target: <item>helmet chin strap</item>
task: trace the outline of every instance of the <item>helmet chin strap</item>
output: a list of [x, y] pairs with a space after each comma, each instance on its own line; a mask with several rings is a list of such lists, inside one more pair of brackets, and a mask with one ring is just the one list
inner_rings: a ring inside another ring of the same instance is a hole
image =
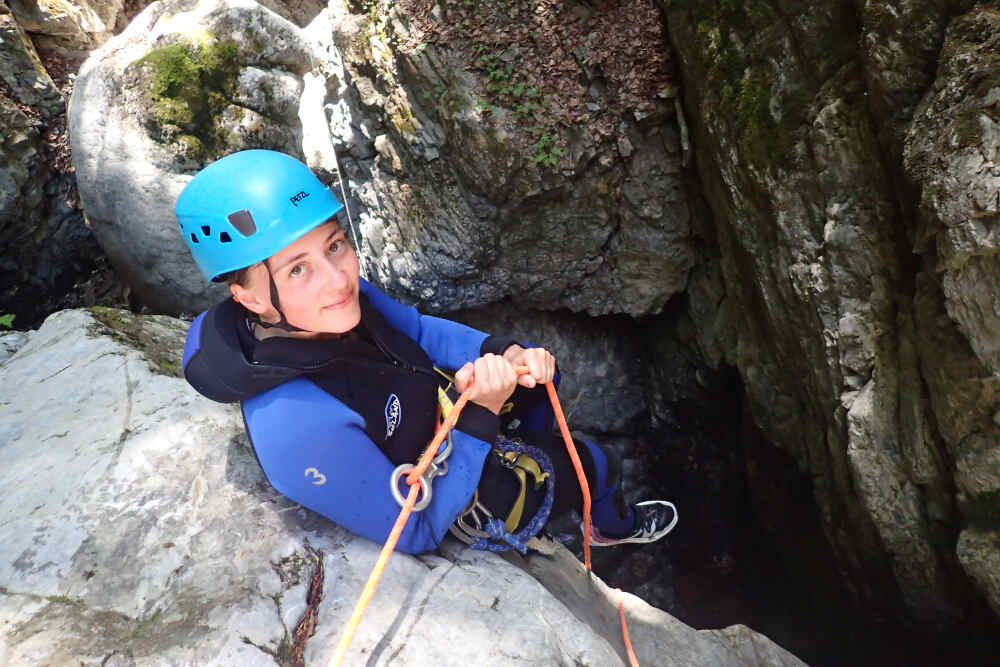
[[255, 318], [258, 324], [264, 328], [278, 328], [290, 332], [305, 332], [306, 330], [296, 327], [288, 322], [280, 306], [280, 300], [276, 285], [273, 278], [268, 260], [266, 258], [263, 263], [267, 271], [269, 284], [270, 299], [272, 305], [278, 313], [280, 318], [277, 323], [272, 323], [263, 321], [258, 314]]

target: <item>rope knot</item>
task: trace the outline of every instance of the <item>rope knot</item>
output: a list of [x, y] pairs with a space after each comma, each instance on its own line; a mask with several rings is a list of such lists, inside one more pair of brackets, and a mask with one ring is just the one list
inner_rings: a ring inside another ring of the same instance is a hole
[[[488, 521], [485, 527], [490, 539], [506, 542], [509, 545], [523, 555], [527, 555], [527, 546], [515, 535], [507, 532], [504, 521], [495, 518]], [[487, 538], [482, 538], [471, 548], [480, 549], [487, 549], [491, 546]]]

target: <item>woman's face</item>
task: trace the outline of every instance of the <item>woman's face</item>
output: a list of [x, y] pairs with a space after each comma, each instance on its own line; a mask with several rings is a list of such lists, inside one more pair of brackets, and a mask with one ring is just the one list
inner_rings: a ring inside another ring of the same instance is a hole
[[252, 267], [246, 288], [255, 300], [262, 304], [262, 310], [253, 307], [237, 294], [238, 299], [261, 316], [266, 321], [278, 321], [278, 315], [271, 302], [267, 273], [269, 269], [278, 292], [280, 308], [289, 324], [309, 332], [322, 333], [344, 333], [357, 326], [361, 318], [359, 282], [360, 268], [357, 255], [336, 222], [330, 221], [319, 226], [269, 258], [266, 265]]

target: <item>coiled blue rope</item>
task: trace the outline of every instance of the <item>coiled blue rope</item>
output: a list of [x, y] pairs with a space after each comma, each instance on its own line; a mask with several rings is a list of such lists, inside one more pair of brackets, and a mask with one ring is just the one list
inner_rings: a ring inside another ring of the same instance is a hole
[[499, 436], [493, 447], [503, 453], [514, 452], [527, 455], [535, 460], [543, 472], [548, 473], [546, 480], [546, 496], [534, 516], [518, 533], [509, 533], [503, 520], [495, 518], [486, 523], [485, 529], [489, 534], [489, 538], [481, 538], [469, 546], [474, 549], [496, 552], [502, 552], [513, 548], [523, 555], [527, 553], [526, 543], [541, 531], [548, 519], [554, 500], [555, 473], [550, 459], [547, 454], [540, 449], [519, 443]]

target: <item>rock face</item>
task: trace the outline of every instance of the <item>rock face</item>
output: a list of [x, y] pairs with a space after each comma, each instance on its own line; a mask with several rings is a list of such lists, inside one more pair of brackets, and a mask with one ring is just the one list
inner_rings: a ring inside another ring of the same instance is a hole
[[74, 201], [75, 186], [66, 146], [65, 100], [62, 92], [42, 62], [32, 37], [21, 23], [19, 13], [0, 1], [0, 312], [16, 313], [19, 325], [37, 325], [45, 315], [53, 310], [53, 295], [67, 291], [77, 279], [88, 273], [99, 250]]
[[998, 611], [996, 539], [1000, 525], [1000, 435], [997, 416], [996, 227], [1000, 221], [997, 104], [1000, 86], [996, 73], [1000, 28], [996, 4], [920, 2], [862, 3], [861, 8], [834, 2], [788, 3], [662, 3], [679, 64], [698, 171], [716, 224], [718, 263], [710, 252], [691, 282], [691, 313], [706, 360], [721, 358], [739, 370], [755, 422], [811, 479], [828, 538], [855, 599], [872, 609], [892, 609], [896, 593], [885, 590], [890, 577], [907, 612], [927, 627], [946, 628], [973, 613], [984, 598]]
[[[325, 8], [309, 3], [239, 0], [170, 0], [148, 7], [126, 32], [95, 51], [80, 73], [70, 114], [81, 196], [100, 243], [143, 301], [164, 312], [195, 311], [220, 297], [199, 278], [174, 228], [172, 202], [191, 174], [217, 155], [241, 148], [274, 147], [302, 157], [348, 201], [367, 277], [430, 312], [505, 303], [480, 315], [556, 348], [580, 385], [565, 388], [580, 399], [577, 415], [583, 428], [616, 432], [646, 415], [671, 426], [677, 402], [711, 402], [736, 368], [743, 384], [746, 408], [765, 438], [785, 451], [811, 484], [827, 541], [853, 599], [876, 617], [904, 612], [922, 628], [943, 629], [1000, 607], [1000, 454], [997, 224], [1000, 220], [1000, 46], [997, 2], [921, 0], [748, 3], [658, 0], [668, 27], [677, 86], [649, 60], [617, 61], [607, 56], [607, 34], [636, 48], [610, 50], [647, 56], [659, 21], [637, 4], [539, 1], [530, 6], [535, 28], [525, 29], [522, 3], [513, 3], [501, 31], [485, 10], [458, 1], [401, 0], [358, 15], [339, 0]], [[45, 109], [58, 103], [23, 36], [0, 8], [1, 45], [16, 74], [0, 69], [4, 167], [0, 167], [0, 227], [39, 199], [39, 137], [18, 99]], [[659, 72], [653, 93], [623, 98], [628, 82], [649, 69]], [[576, 311], [544, 314], [522, 327], [516, 313], [524, 309]], [[758, 487], [749, 494], [780, 508], [778, 492]], [[640, 20], [606, 23], [617, 10], [639, 12]], [[536, 88], [536, 65], [559, 86]], [[630, 382], [640, 374], [646, 383], [640, 403]], [[586, 368], [571, 351], [588, 350], [581, 358], [607, 358]], [[691, 156], [700, 184], [683, 172]], [[581, 312], [608, 318], [583, 326]]]
[[558, 392], [568, 421], [574, 429], [601, 434], [633, 434], [635, 422], [643, 418], [646, 405], [642, 384], [636, 379], [641, 377], [638, 327], [626, 317], [589, 318], [581, 314], [553, 313], [520, 308], [510, 303], [453, 314], [452, 318], [484, 331], [502, 332], [525, 343], [544, 346], [556, 356], [562, 378]]
[[[965, 522], [958, 543], [958, 557], [968, 576], [986, 596], [994, 611], [1000, 616], [1000, 422], [997, 410], [997, 394], [1000, 389], [1000, 333], [996, 305], [1000, 300], [995, 278], [1000, 275], [996, 226], [1000, 221], [1000, 101], [1000, 15], [995, 4], [975, 7], [949, 23], [940, 55], [936, 80], [918, 107], [905, 139], [905, 172], [920, 189], [917, 243], [929, 266], [917, 288], [923, 287], [926, 310], [918, 310], [917, 325], [930, 329], [942, 321], [942, 333], [925, 337], [921, 355], [940, 436], [949, 460], [953, 461], [956, 499]], [[950, 339], [947, 347], [938, 346], [943, 338]]]
[[109, 39], [117, 28], [124, 26], [125, 20], [122, 0], [90, 2], [86, 0], [48, 0], [43, 3], [24, 0], [9, 0], [10, 8], [20, 25], [27, 31], [39, 35], [39, 46], [47, 49], [78, 54], [91, 50]]
[[[457, 3], [441, 3], [436, 17], [429, 2], [405, 2], [374, 26], [350, 16], [337, 19], [337, 42], [364, 106], [374, 112], [376, 151], [382, 146], [371, 181], [357, 188], [368, 208], [359, 216], [371, 273], [387, 284], [397, 285], [430, 311], [475, 306], [514, 296], [520, 305], [549, 310], [562, 307], [595, 315], [624, 313], [635, 316], [659, 312], [669, 297], [683, 290], [692, 261], [688, 212], [680, 178], [681, 144], [671, 105], [659, 100], [645, 113], [611, 115], [600, 122], [615, 124], [619, 139], [569, 130], [564, 154], [552, 163], [543, 161], [555, 131], [525, 148], [522, 129], [545, 117], [526, 110], [531, 89], [541, 97], [563, 93], [559, 87], [532, 89], [526, 72], [535, 65], [518, 42], [518, 19], [508, 17], [508, 41], [489, 42], [490, 21]], [[610, 108], [599, 83], [612, 73], [576, 63], [597, 61], [581, 46], [579, 62], [557, 50], [545, 55], [586, 82], [579, 93], [591, 108]], [[483, 36], [447, 33], [460, 23], [482, 22]], [[537, 6], [538, 32], [547, 32], [547, 2]], [[593, 10], [570, 3], [564, 22], [571, 24], [574, 9]], [[479, 40], [463, 49], [462, 38]], [[518, 86], [529, 91], [517, 99]]]
[[[377, 546], [276, 495], [265, 482], [246, 440], [238, 410], [199, 398], [175, 373], [187, 323], [165, 317], [135, 317], [121, 310], [57, 312], [14, 356], [0, 364], [0, 381], [19, 388], [18, 396], [0, 398], [0, 441], [4, 459], [0, 519], [6, 527], [0, 562], [0, 608], [6, 621], [0, 633], [0, 654], [8, 664], [142, 664], [158, 662], [185, 664], [326, 664], [378, 552]], [[553, 558], [534, 556], [519, 565], [448, 542], [440, 553], [417, 557], [395, 554], [353, 642], [347, 662], [418, 665], [626, 664], [616, 616], [618, 594], [591, 579], [563, 548]], [[739, 625], [719, 631], [696, 631], [630, 595], [623, 596], [633, 643], [643, 665], [798, 665], [802, 663], [765, 638]]]
[[[94, 52], [80, 70], [69, 111], [74, 160], [82, 201], [99, 241], [118, 271], [146, 303], [162, 312], [197, 311], [222, 298], [223, 288], [206, 285], [181, 240], [172, 208], [177, 195], [202, 162], [225, 152], [264, 145], [297, 154], [297, 118], [302, 76], [319, 55], [297, 26], [253, 2], [235, 4], [153, 3], [130, 24], [129, 29]], [[193, 25], [200, 26], [193, 41], [187, 37]]]
[[[92, 54], [78, 76], [70, 116], [80, 191], [92, 226], [115, 265], [148, 303], [168, 313], [201, 309], [219, 295], [201, 284], [173, 227], [172, 203], [190, 174], [219, 155], [243, 148], [268, 147], [302, 156], [323, 177], [343, 172], [349, 201], [368, 276], [431, 311], [478, 306], [516, 295], [526, 305], [547, 309], [564, 307], [593, 314], [658, 312], [670, 296], [683, 290], [693, 261], [687, 208], [680, 181], [681, 144], [670, 100], [656, 100], [645, 113], [603, 119], [617, 134], [563, 138], [553, 130], [528, 147], [518, 131], [527, 102], [514, 109], [476, 102], [486, 84], [441, 47], [409, 47], [421, 34], [412, 24], [421, 8], [363, 16], [336, 2], [303, 29], [252, 2], [170, 0], [147, 8], [125, 32]], [[593, 70], [593, 106], [601, 107], [600, 74]], [[521, 63], [510, 53], [503, 61], [510, 74]], [[527, 99], [544, 93], [514, 83]]]

